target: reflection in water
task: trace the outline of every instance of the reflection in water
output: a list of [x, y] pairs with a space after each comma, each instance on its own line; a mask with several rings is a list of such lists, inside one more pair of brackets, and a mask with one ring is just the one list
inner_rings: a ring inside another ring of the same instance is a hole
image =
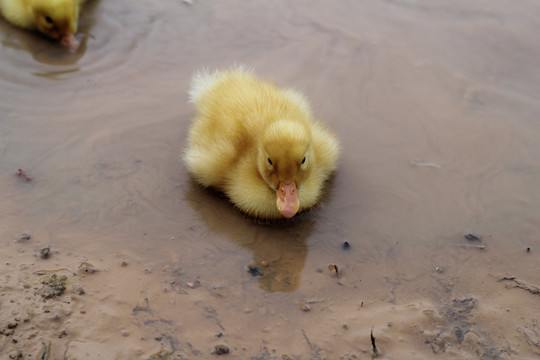
[[308, 251], [306, 241], [312, 231], [313, 223], [309, 216], [300, 214], [291, 220], [273, 224], [261, 224], [237, 211], [224, 197], [212, 190], [203, 188], [194, 182], [186, 190], [185, 197], [201, 218], [212, 230], [218, 233], [253, 252], [253, 263], [245, 265], [254, 267], [260, 270], [260, 274], [255, 274], [259, 279], [259, 286], [266, 291], [273, 292], [290, 292], [296, 290], [300, 284], [300, 275], [305, 263], [306, 256]]
[[61, 75], [78, 72], [80, 68], [77, 68], [73, 69], [69, 69], [57, 71], [53, 71], [39, 72], [32, 73], [32, 75], [40, 77], [47, 78], [51, 80], [61, 80]]

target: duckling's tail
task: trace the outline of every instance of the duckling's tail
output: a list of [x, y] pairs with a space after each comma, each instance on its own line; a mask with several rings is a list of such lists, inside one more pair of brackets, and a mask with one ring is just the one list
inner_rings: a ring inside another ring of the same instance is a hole
[[219, 82], [231, 75], [244, 74], [248, 74], [252, 72], [244, 65], [238, 65], [226, 70], [211, 70], [204, 68], [196, 72], [193, 76], [189, 93], [189, 101], [196, 104], [206, 92], [215, 86]]

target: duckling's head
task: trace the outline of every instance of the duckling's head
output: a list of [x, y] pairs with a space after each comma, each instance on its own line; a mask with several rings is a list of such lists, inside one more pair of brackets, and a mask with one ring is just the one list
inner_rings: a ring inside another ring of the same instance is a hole
[[38, 30], [47, 36], [54, 39], [59, 39], [63, 45], [67, 47], [73, 52], [77, 50], [79, 44], [75, 37], [78, 22], [79, 12], [78, 2], [73, 0], [34, 0], [32, 3], [32, 9], [35, 19], [35, 23]]
[[265, 130], [258, 148], [258, 171], [269, 187], [276, 192], [276, 207], [285, 218], [291, 218], [296, 214], [300, 206], [299, 195], [302, 185], [312, 170], [314, 161], [310, 128], [303, 123], [291, 120], [280, 120], [268, 126]]

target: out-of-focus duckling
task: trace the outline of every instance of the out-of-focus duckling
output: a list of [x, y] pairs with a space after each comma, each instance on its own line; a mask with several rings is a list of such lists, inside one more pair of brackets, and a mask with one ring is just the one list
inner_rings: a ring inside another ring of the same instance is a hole
[[281, 89], [270, 83], [261, 80], [241, 67], [225, 71], [199, 72], [194, 76], [190, 93], [191, 100], [195, 105], [197, 114], [188, 133], [188, 147], [184, 155], [188, 170], [198, 182], [205, 186], [213, 187], [225, 193], [239, 209], [252, 216], [265, 219], [291, 218], [299, 211], [313, 207], [320, 199], [324, 184], [336, 167], [340, 149], [337, 138], [320, 123], [314, 120], [307, 100], [299, 93], [290, 89]]
[[0, 0], [0, 11], [5, 19], [11, 23], [22, 28], [33, 30], [37, 30], [49, 37], [58, 40], [72, 52], [76, 52], [80, 44], [75, 37], [77, 30], [80, 9], [85, 0]]

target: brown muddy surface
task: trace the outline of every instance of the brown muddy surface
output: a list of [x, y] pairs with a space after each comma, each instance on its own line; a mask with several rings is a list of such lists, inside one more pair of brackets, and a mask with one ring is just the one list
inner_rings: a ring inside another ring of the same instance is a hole
[[[79, 30], [85, 38], [77, 55], [32, 32], [19, 31], [0, 19], [0, 348], [1, 359], [372, 359], [371, 330], [381, 359], [534, 359], [540, 357], [540, 224], [540, 66], [540, 5], [537, 1], [393, 0], [371, 2], [349, 1], [165, 1], [93, 0], [83, 9]], [[286, 224], [260, 224], [236, 212], [222, 197], [193, 184], [180, 160], [193, 108], [186, 100], [191, 73], [202, 67], [216, 68], [242, 63], [279, 84], [295, 87], [311, 100], [315, 113], [337, 132], [345, 150], [322, 205]], [[22, 168], [31, 181], [15, 173]], [[338, 275], [327, 266], [337, 265]]]

